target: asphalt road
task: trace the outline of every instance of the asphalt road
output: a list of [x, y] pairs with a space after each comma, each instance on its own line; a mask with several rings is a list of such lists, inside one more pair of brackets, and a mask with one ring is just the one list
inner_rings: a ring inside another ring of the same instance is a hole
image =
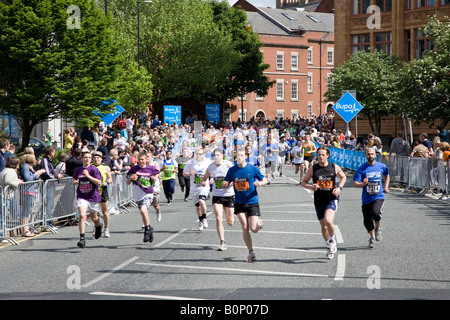
[[[368, 236], [363, 225], [360, 205], [361, 189], [352, 188], [351, 175], [342, 193], [336, 218], [338, 250], [333, 260], [325, 259], [326, 251], [313, 205], [312, 193], [299, 186], [292, 167], [287, 167], [283, 177], [276, 176], [271, 185], [261, 188], [259, 193], [264, 229], [252, 235], [257, 261], [250, 263], [243, 262], [247, 254], [238, 220], [231, 228], [224, 221], [227, 250], [222, 252], [216, 251], [219, 243], [212, 206], [208, 200], [208, 213], [209, 228], [201, 232], [196, 229], [198, 223], [192, 201], [186, 203], [177, 184], [174, 204], [167, 206], [162, 196], [162, 222], [156, 222], [154, 210], [150, 210], [151, 223], [155, 230], [153, 244], [143, 243], [142, 223], [137, 208], [129, 207], [130, 213], [111, 216], [111, 238], [92, 239], [92, 225], [88, 227], [86, 249], [76, 247], [78, 236], [78, 227], [62, 227], [57, 234], [45, 233], [29, 239], [20, 239], [20, 247], [0, 243], [0, 299], [70, 300], [75, 299], [165, 300], [202, 299], [252, 304], [267, 301], [330, 300], [450, 299], [450, 211], [448, 203], [394, 190], [387, 196], [382, 223], [384, 239], [373, 249], [368, 248]], [[216, 307], [216, 313], [225, 314], [225, 308]], [[175, 313], [183, 312], [177, 307]]]

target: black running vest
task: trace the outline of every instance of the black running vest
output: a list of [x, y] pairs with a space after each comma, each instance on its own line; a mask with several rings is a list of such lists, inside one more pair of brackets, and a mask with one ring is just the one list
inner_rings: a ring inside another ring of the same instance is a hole
[[318, 163], [313, 166], [313, 183], [319, 185], [319, 189], [314, 192], [314, 205], [325, 205], [329, 202], [333, 200], [337, 200], [340, 198], [333, 195], [332, 191], [336, 186], [336, 173], [335, 164], [328, 162], [328, 165], [324, 167], [320, 166]]

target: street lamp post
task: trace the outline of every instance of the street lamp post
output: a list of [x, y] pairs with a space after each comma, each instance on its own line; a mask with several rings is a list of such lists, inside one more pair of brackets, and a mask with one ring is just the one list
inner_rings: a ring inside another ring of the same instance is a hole
[[137, 31], [138, 39], [138, 45], [137, 43], [138, 49], [138, 69], [140, 72], [140, 3], [152, 4], [152, 1], [137, 1], [137, 15], [138, 27]]

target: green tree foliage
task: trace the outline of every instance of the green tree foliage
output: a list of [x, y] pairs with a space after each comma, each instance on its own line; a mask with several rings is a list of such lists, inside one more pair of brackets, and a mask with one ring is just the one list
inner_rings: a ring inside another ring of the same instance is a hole
[[396, 86], [398, 79], [398, 71], [401, 65], [399, 60], [379, 52], [370, 53], [362, 51], [352, 55], [349, 60], [335, 69], [329, 79], [328, 90], [325, 94], [326, 101], [336, 101], [340, 99], [342, 95], [342, 90], [357, 90], [357, 99], [363, 107], [360, 113], [368, 118], [372, 131], [379, 135], [381, 131], [381, 117], [396, 111], [398, 103]]
[[450, 21], [441, 22], [434, 16], [424, 29], [426, 35], [432, 42], [434, 49], [426, 52], [423, 58], [418, 60], [414, 60], [406, 64], [400, 74], [400, 78], [398, 87], [401, 104], [401, 112], [414, 119], [415, 123], [424, 122], [432, 124], [437, 120], [440, 121], [445, 125], [450, 122]]
[[[27, 145], [30, 134], [35, 125], [62, 116], [70, 120], [84, 120], [84, 124], [88, 125], [99, 119], [92, 113], [100, 106], [100, 101], [111, 98], [116, 88], [114, 81], [117, 77], [122, 62], [120, 57], [118, 43], [110, 26], [111, 20], [106, 18], [104, 12], [97, 7], [96, 0], [9, 0], [0, 4], [0, 87], [4, 92], [0, 97], [0, 109], [16, 117], [24, 135], [23, 146]], [[102, 106], [101, 112], [111, 112], [114, 106]], [[71, 9], [73, 5], [77, 6], [78, 12]]]

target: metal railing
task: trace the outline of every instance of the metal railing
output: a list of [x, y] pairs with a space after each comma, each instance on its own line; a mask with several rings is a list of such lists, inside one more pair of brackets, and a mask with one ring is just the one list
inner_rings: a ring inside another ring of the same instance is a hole
[[[15, 189], [8, 186], [4, 187], [0, 187], [0, 241], [7, 241], [15, 245], [20, 245], [13, 236], [15, 233], [22, 234], [21, 230], [26, 226], [30, 230], [46, 230], [56, 234], [55, 223], [64, 219], [76, 218], [79, 215], [75, 204], [76, 200], [76, 188], [73, 184], [72, 177], [65, 177], [61, 179], [51, 179], [44, 181], [40, 180], [25, 182]], [[108, 187], [108, 209], [113, 213], [129, 213], [130, 211], [126, 207], [130, 205], [136, 206], [132, 198], [132, 185], [126, 185], [126, 173], [112, 174], [113, 181]]]

